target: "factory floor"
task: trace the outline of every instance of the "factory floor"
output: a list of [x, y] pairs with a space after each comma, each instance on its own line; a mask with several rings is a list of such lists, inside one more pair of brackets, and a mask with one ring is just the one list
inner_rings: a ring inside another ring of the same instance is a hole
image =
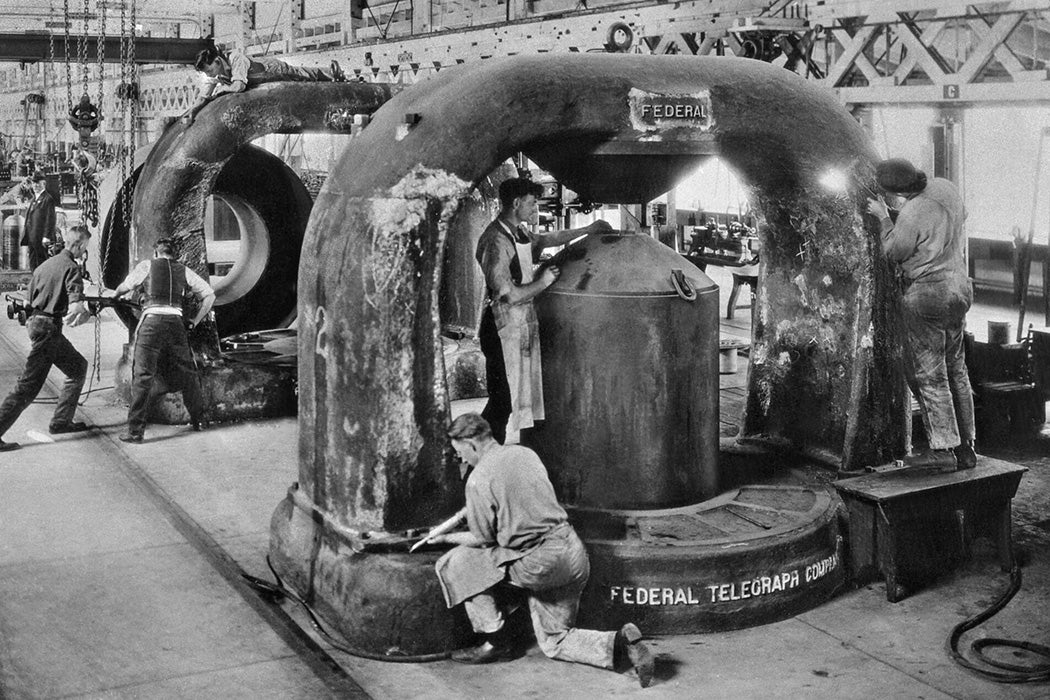
[[[198, 434], [183, 426], [150, 426], [143, 445], [127, 445], [117, 440], [127, 414], [108, 390], [125, 331], [116, 319], [107, 315], [100, 325], [101, 390], [88, 395], [80, 416], [97, 427], [89, 433], [51, 437], [46, 430], [56, 385], [50, 384], [3, 439], [23, 443], [22, 450], [0, 454], [0, 698], [551, 698], [555, 697], [742, 698], [1048, 698], [1050, 683], [1006, 686], [978, 678], [952, 663], [944, 649], [951, 626], [989, 605], [1007, 584], [990, 543], [980, 541], [967, 564], [897, 604], [888, 603], [882, 583], [846, 590], [813, 610], [778, 623], [732, 632], [652, 638], [658, 660], [655, 684], [643, 691], [633, 676], [547, 660], [534, 646], [524, 658], [480, 668], [446, 662], [395, 664], [355, 658], [332, 649], [311, 630], [304, 614], [291, 602], [272, 607], [241, 581], [240, 572], [270, 579], [265, 562], [270, 515], [297, 476], [296, 422], [293, 418], [215, 427]], [[1025, 563], [1023, 586], [1013, 602], [976, 633], [1050, 644], [1050, 427], [991, 454], [1029, 467], [1014, 503], [1014, 533]], [[17, 323], [0, 318], [0, 390], [7, 392], [20, 372], [29, 340]], [[724, 430], [732, 428], [731, 405], [739, 405], [744, 373], [723, 376]], [[977, 303], [970, 324], [980, 333], [987, 319], [1017, 320], [1013, 308]], [[69, 338], [91, 360], [95, 334], [91, 324], [66, 331]], [[749, 312], [741, 310], [721, 329], [725, 335], [748, 336]]]

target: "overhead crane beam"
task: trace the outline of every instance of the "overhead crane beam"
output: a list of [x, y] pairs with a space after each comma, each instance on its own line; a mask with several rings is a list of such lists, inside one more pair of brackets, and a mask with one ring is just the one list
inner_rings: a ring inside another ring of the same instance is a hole
[[[78, 48], [82, 40], [86, 40], [90, 53], [94, 59], [99, 37], [95, 35], [69, 35], [67, 40], [65, 34], [32, 34], [0, 33], [0, 61], [32, 63], [51, 60], [52, 47], [55, 60], [66, 60], [66, 46], [69, 47], [69, 61], [79, 61]], [[175, 64], [192, 65], [198, 52], [208, 47], [211, 40], [144, 37], [134, 37], [135, 64]], [[104, 37], [104, 61], [108, 63], [121, 63], [121, 38], [118, 34]]]

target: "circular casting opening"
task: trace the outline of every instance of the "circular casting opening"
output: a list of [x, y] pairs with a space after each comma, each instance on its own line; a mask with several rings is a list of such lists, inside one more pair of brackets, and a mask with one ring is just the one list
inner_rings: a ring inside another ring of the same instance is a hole
[[254, 289], [265, 271], [270, 255], [270, 234], [265, 222], [255, 207], [239, 196], [231, 194], [214, 194], [207, 198], [204, 228], [210, 283], [216, 294], [216, 306], [223, 306], [242, 298]]

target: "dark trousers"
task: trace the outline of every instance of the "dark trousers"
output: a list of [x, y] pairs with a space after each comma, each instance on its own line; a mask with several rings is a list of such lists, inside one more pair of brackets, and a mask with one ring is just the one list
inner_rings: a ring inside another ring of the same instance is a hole
[[44, 245], [42, 244], [30, 244], [28, 247], [28, 259], [30, 271], [33, 271], [48, 258], [47, 251]]
[[975, 438], [975, 423], [972, 391], [965, 362], [963, 343], [965, 316], [973, 297], [968, 281], [965, 285], [916, 282], [909, 287], [904, 296], [903, 314], [907, 335], [906, 354], [909, 383], [920, 405], [925, 430], [931, 449], [948, 449]]
[[190, 350], [182, 317], [173, 315], [145, 314], [139, 324], [136, 333], [128, 427], [131, 434], [142, 435], [146, 424], [148, 404], [155, 377], [160, 374], [166, 385], [173, 391], [180, 391], [192, 422], [200, 420], [203, 412], [203, 402], [199, 379]]
[[53, 365], [66, 375], [51, 422], [52, 426], [67, 424], [73, 419], [78, 400], [86, 377], [88, 362], [63, 335], [61, 321], [37, 313], [28, 319], [26, 326], [32, 344], [23, 372], [14, 389], [0, 405], [0, 437], [4, 434], [38, 395]]
[[512, 402], [509, 384], [506, 372], [502, 346], [491, 308], [487, 306], [483, 312], [479, 332], [479, 342], [486, 361], [486, 378], [488, 394], [488, 400], [482, 412], [482, 416], [491, 426], [493, 436], [501, 445], [505, 440], [507, 424], [512, 411]]

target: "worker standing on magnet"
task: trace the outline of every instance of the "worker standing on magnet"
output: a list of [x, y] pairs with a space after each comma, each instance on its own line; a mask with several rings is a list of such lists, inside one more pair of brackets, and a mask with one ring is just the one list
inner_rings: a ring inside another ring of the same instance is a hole
[[479, 339], [486, 362], [488, 401], [482, 413], [498, 442], [517, 442], [519, 431], [544, 418], [540, 347], [537, 319], [532, 300], [556, 280], [560, 271], [555, 265], [546, 266], [538, 277], [533, 276], [534, 256], [545, 248], [563, 245], [583, 235], [612, 230], [607, 222], [599, 220], [586, 227], [546, 233], [533, 233], [528, 226], [538, 217], [537, 197], [543, 194], [543, 186], [523, 178], [514, 178], [503, 181], [499, 187], [500, 215], [483, 231], [475, 253], [486, 282], [486, 305], [481, 317]]
[[467, 531], [429, 537], [431, 542], [459, 545], [438, 559], [436, 570], [448, 607], [463, 604], [475, 632], [484, 637], [482, 644], [452, 653], [454, 662], [480, 664], [513, 658], [518, 654], [508, 634], [499, 590], [526, 597], [537, 642], [544, 654], [550, 658], [610, 669], [634, 667], [643, 688], [651, 684], [655, 660], [634, 623], [625, 624], [618, 632], [577, 629], [574, 625], [580, 597], [590, 574], [587, 552], [558, 501], [545, 469], [535, 451], [520, 445], [500, 445], [493, 437], [489, 424], [477, 413], [468, 413], [454, 420], [447, 433], [459, 458], [471, 468], [465, 488]]
[[[4, 434], [38, 395], [52, 366], [58, 367], [66, 376], [48, 429], [53, 435], [86, 431], [90, 426], [73, 419], [89, 364], [62, 333], [63, 322], [75, 327], [88, 318], [89, 312], [83, 300], [83, 281], [77, 259], [87, 247], [90, 233], [84, 225], [74, 225], [64, 233], [66, 244], [64, 250], [36, 267], [31, 280], [27, 301], [30, 309], [26, 327], [32, 345], [23, 371], [15, 388], [0, 405], [0, 437]], [[20, 444], [0, 440], [0, 451], [16, 450]]]
[[347, 80], [338, 63], [333, 60], [328, 69], [294, 66], [275, 58], [266, 56], [248, 57], [244, 51], [239, 49], [223, 52], [213, 47], [198, 52], [194, 67], [201, 75], [202, 86], [199, 98], [185, 115], [190, 123], [202, 107], [216, 95], [232, 92], [240, 92], [263, 83], [287, 81], [310, 82], [341, 82]]
[[153, 259], [140, 262], [116, 289], [114, 294], [118, 298], [140, 287], [144, 293], [142, 316], [136, 330], [132, 382], [127, 431], [118, 438], [126, 443], [142, 443], [147, 419], [147, 407], [155, 375], [166, 359], [170, 361], [170, 375], [165, 378], [167, 385], [181, 391], [194, 431], [200, 431], [206, 427], [202, 394], [199, 379], [189, 345], [183, 319], [182, 301], [187, 290], [199, 299], [199, 309], [189, 325], [191, 329], [207, 316], [215, 300], [214, 290], [198, 275], [177, 260], [173, 242], [169, 239], [160, 239], [155, 243]]
[[876, 181], [884, 191], [905, 197], [906, 201], [894, 221], [886, 204], [880, 199], [869, 199], [869, 212], [879, 217], [883, 250], [891, 261], [899, 264], [903, 273], [905, 288], [902, 304], [906, 336], [906, 364], [910, 386], [919, 403], [930, 450], [903, 460], [910, 466], [968, 469], [976, 466], [974, 405], [965, 359], [963, 341], [966, 314], [972, 302], [973, 294], [966, 266], [963, 224], [966, 214], [958, 189], [947, 179], [937, 178], [927, 181], [926, 175], [905, 159], [895, 158], [880, 162], [876, 168]]

